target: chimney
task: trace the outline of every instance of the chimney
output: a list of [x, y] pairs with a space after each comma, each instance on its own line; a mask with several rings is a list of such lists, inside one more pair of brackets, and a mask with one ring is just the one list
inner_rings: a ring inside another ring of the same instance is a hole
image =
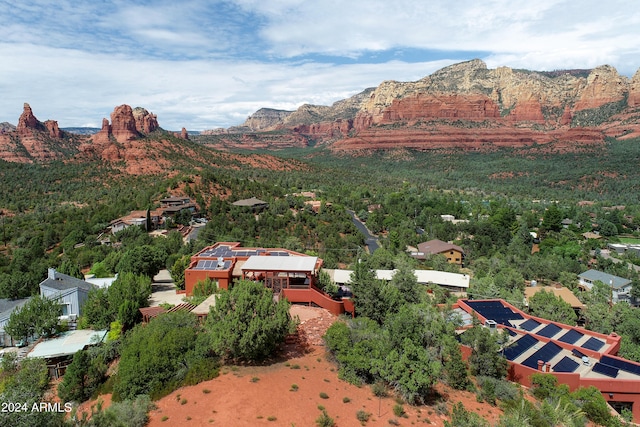
[[548, 374], [550, 371], [550, 363], [546, 363], [545, 366], [546, 370], [545, 370]]
[[56, 280], [55, 273], [56, 275], [56, 271], [55, 268], [48, 268], [48, 278], [52, 280]]
[[543, 367], [544, 363], [542, 360], [538, 360], [537, 365], [537, 370], [539, 371], [543, 371]]

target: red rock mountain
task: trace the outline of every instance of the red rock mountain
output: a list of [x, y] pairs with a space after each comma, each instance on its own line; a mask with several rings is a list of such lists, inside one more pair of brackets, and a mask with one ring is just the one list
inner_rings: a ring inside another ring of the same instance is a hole
[[[505, 67], [490, 69], [479, 59], [448, 66], [416, 82], [385, 81], [376, 88], [371, 88], [331, 106], [304, 105], [294, 112], [261, 109], [241, 126], [229, 129], [228, 133], [241, 132], [251, 138], [226, 138], [229, 146], [266, 146], [305, 145], [309, 141], [329, 143], [336, 150], [385, 149], [399, 147], [422, 149], [455, 147], [466, 149], [489, 149], [500, 146], [518, 146], [556, 142], [570, 148], [571, 144], [602, 143], [607, 136], [630, 138], [640, 136], [640, 69], [631, 80], [621, 75], [614, 68], [606, 65], [590, 70], [573, 70], [546, 72], [516, 70]], [[273, 134], [261, 132], [275, 130], [288, 131], [290, 135], [279, 144], [273, 140]]]

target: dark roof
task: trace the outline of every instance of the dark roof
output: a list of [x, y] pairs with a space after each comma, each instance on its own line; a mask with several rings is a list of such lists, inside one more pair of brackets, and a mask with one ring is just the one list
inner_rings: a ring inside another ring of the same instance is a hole
[[17, 299], [13, 300], [9, 299], [0, 299], [0, 318], [4, 317], [12, 312], [17, 308], [25, 304], [30, 298], [25, 298], [23, 299]]
[[241, 200], [231, 203], [235, 206], [260, 206], [267, 205], [267, 202], [261, 200], [254, 197], [250, 198]]
[[421, 243], [417, 246], [419, 251], [425, 254], [438, 254], [449, 251], [454, 250], [459, 252], [464, 253], [464, 250], [459, 246], [452, 244], [436, 239]]
[[55, 271], [49, 273], [49, 277], [39, 284], [41, 286], [45, 286], [52, 289], [61, 290], [66, 290], [70, 289], [79, 288], [88, 291], [96, 287], [94, 285], [83, 280]]

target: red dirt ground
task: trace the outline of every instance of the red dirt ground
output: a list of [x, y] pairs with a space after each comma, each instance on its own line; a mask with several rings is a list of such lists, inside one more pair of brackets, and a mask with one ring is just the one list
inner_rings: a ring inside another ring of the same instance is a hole
[[[358, 387], [338, 379], [336, 366], [327, 360], [327, 355], [320, 339], [327, 327], [336, 319], [323, 309], [294, 306], [291, 313], [300, 317], [301, 342], [291, 343], [285, 347], [284, 357], [265, 366], [224, 367], [219, 377], [194, 386], [182, 388], [156, 402], [157, 409], [150, 412], [150, 427], [215, 425], [236, 427], [249, 426], [315, 426], [315, 421], [321, 413], [319, 405], [323, 406], [339, 427], [360, 426], [355, 413], [361, 409], [372, 414], [367, 426], [388, 426], [391, 419], [399, 420], [399, 425], [419, 424], [443, 427], [445, 416], [437, 414], [436, 405], [416, 407], [404, 405], [407, 417], [399, 418], [394, 415], [393, 408], [397, 401], [392, 397], [380, 399], [374, 396], [368, 386]], [[467, 409], [478, 413], [493, 425], [502, 412], [497, 408], [477, 402], [474, 393], [453, 391], [439, 384], [438, 389], [446, 398], [449, 412], [454, 403], [461, 401]], [[328, 398], [322, 399], [319, 393], [326, 393]], [[291, 388], [294, 384], [298, 386], [297, 392]]]

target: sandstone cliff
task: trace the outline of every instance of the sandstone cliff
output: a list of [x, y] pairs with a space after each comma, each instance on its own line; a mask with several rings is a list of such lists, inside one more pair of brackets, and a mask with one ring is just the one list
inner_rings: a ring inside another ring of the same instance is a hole
[[[377, 88], [368, 89], [353, 97], [335, 103], [331, 106], [303, 105], [278, 123], [271, 123], [271, 129], [285, 129], [319, 142], [329, 142], [337, 149], [411, 147], [425, 149], [447, 145], [473, 149], [483, 146], [520, 146], [524, 144], [558, 142], [601, 143], [606, 136], [623, 136], [627, 138], [640, 136], [640, 131], [634, 110], [640, 107], [640, 71], [631, 79], [621, 76], [613, 67], [604, 65], [591, 70], [573, 70], [545, 72], [512, 69], [507, 67], [488, 69], [484, 62], [478, 59], [452, 65], [414, 82], [384, 81]], [[259, 133], [252, 138], [259, 140]]]

